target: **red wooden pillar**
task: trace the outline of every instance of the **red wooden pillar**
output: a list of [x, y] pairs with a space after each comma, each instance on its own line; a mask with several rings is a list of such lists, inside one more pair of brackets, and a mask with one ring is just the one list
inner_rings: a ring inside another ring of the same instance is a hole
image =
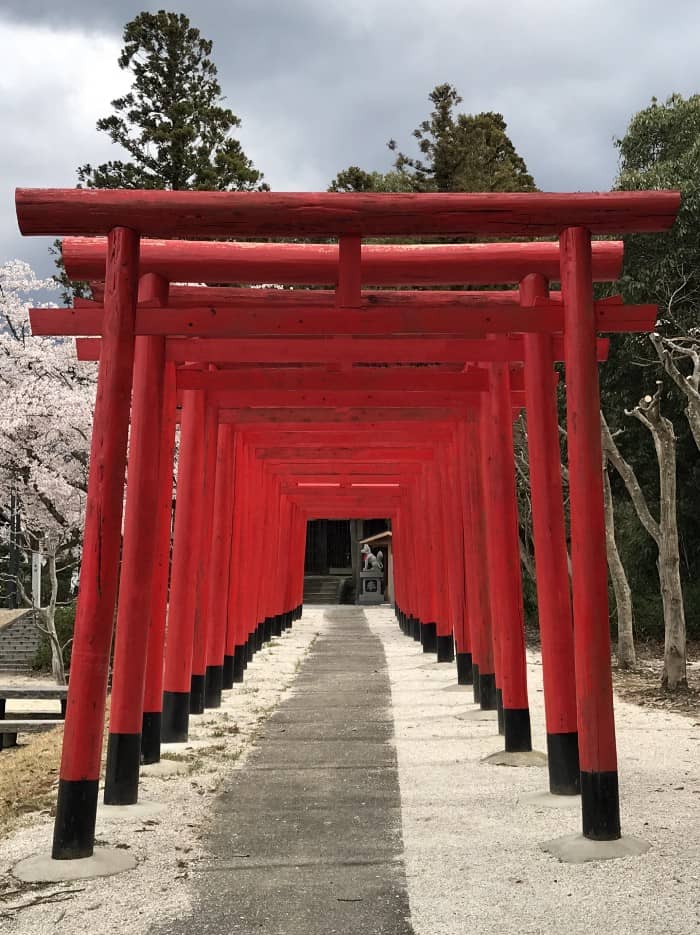
[[183, 393], [173, 546], [170, 594], [165, 658], [162, 721], [162, 740], [166, 742], [184, 742], [188, 739], [196, 585], [197, 557], [201, 548], [201, 522], [205, 437], [205, 393], [200, 390], [188, 390]]
[[426, 465], [422, 474], [420, 505], [417, 511], [419, 522], [416, 529], [424, 572], [424, 580], [423, 599], [421, 603], [421, 642], [424, 653], [435, 653], [437, 649], [437, 618], [440, 612], [440, 596], [439, 591], [441, 583], [437, 557], [437, 538], [434, 532], [434, 494], [432, 472], [432, 465]]
[[505, 749], [508, 753], [532, 750], [530, 718], [528, 703], [524, 629], [524, 619], [512, 429], [512, 413], [509, 366], [506, 362], [489, 365], [491, 382], [489, 416], [487, 421], [489, 448], [485, 453], [490, 506], [487, 528], [491, 589], [491, 602], [498, 644], [497, 677], [502, 696]]
[[[568, 795], [579, 794], [580, 786], [574, 655], [574, 642], [567, 559], [566, 535], [561, 473], [556, 390], [551, 335], [536, 333], [525, 334], [525, 383], [529, 455], [539, 623], [541, 640], [550, 792], [557, 794]], [[529, 275], [520, 284], [521, 303], [526, 307], [548, 298], [547, 281], [541, 275]]]
[[455, 438], [451, 443], [447, 463], [447, 475], [451, 498], [451, 506], [448, 512], [448, 521], [450, 525], [451, 539], [450, 549], [452, 566], [454, 570], [454, 596], [456, 617], [454, 627], [455, 650], [458, 684], [472, 684], [472, 650], [467, 603], [465, 575], [464, 530], [464, 512], [462, 491], [459, 481], [460, 453], [456, 429]]
[[427, 566], [425, 550], [423, 546], [424, 531], [419, 520], [422, 498], [423, 477], [419, 477], [408, 498], [406, 526], [406, 541], [408, 546], [410, 566], [415, 576], [407, 582], [408, 587], [407, 596], [410, 608], [411, 627], [413, 634], [414, 640], [423, 643], [423, 628], [426, 618], [425, 613], [427, 594], [425, 586], [425, 578]]
[[68, 859], [92, 856], [93, 849], [108, 672], [117, 583], [134, 350], [134, 327], [138, 284], [139, 236], [132, 230], [115, 227], [108, 236], [102, 340], [91, 449], [79, 597], [76, 614], [71, 673], [67, 705], [52, 853], [53, 859]]
[[567, 228], [560, 237], [562, 295], [564, 300], [566, 380], [574, 633], [583, 831], [584, 836], [598, 840], [613, 840], [620, 837], [619, 795], [611, 671], [600, 422], [600, 408], [596, 343], [596, 321], [593, 307], [590, 233], [582, 228]]
[[224, 686], [224, 660], [228, 611], [233, 515], [233, 479], [235, 434], [233, 425], [221, 424], [218, 429], [214, 496], [213, 501], [213, 518], [210, 549], [208, 583], [209, 589], [208, 606], [209, 626], [207, 636], [207, 651], [205, 681], [205, 707], [220, 707], [222, 691]]
[[158, 492], [155, 507], [158, 517], [158, 524], [154, 547], [156, 564], [150, 598], [150, 625], [149, 629], [141, 740], [142, 759], [145, 764], [160, 761], [163, 691], [163, 675], [166, 623], [170, 574], [173, 486], [173, 461], [177, 418], [176, 405], [177, 398], [175, 364], [166, 361], [164, 379], [163, 409], [159, 463]]
[[210, 550], [215, 496], [218, 426], [218, 409], [209, 402], [206, 407], [205, 426], [204, 470], [200, 482], [202, 486], [201, 508], [198, 516], [200, 527], [198, 534], [200, 547], [194, 555], [195, 577], [194, 627], [193, 634], [192, 669], [190, 688], [190, 714], [203, 714], [205, 709], [205, 688], [207, 657], [207, 635], [210, 624], [208, 599], [209, 589]]
[[[150, 603], [155, 577], [157, 551], [158, 511], [153, 508], [159, 497], [159, 460], [162, 430], [165, 342], [163, 337], [139, 336], [135, 341], [131, 426], [129, 442], [126, 497], [121, 569], [112, 679], [112, 687], [104, 796], [106, 805], [128, 805], [137, 803], [141, 752], [141, 739]], [[140, 283], [139, 300], [156, 295], [163, 302], [167, 294], [167, 282], [148, 276]]]
[[245, 637], [241, 628], [241, 604], [243, 531], [245, 508], [247, 497], [247, 463], [243, 439], [240, 432], [236, 434], [234, 461], [233, 502], [233, 524], [229, 579], [229, 598], [227, 620], [226, 655], [225, 660], [226, 675], [223, 688], [231, 688], [235, 682], [242, 682], [247, 664], [247, 647]]
[[480, 416], [478, 411], [469, 410], [462, 428], [464, 481], [463, 488], [465, 513], [464, 524], [465, 568], [466, 589], [472, 638], [474, 700], [485, 710], [494, 710], [497, 706], [497, 696], [490, 598], [490, 572], [487, 553], [486, 513], [487, 509], [482, 466]]
[[440, 564], [445, 575], [445, 603], [446, 614], [445, 627], [442, 633], [438, 632], [437, 647], [437, 662], [454, 662], [455, 631], [462, 628], [463, 612], [463, 589], [458, 570], [460, 551], [456, 536], [454, 523], [458, 508], [455, 502], [454, 493], [450, 481], [447, 463], [451, 460], [451, 454], [447, 446], [441, 446], [437, 468], [438, 472], [440, 510], [439, 521], [442, 533], [442, 558]]

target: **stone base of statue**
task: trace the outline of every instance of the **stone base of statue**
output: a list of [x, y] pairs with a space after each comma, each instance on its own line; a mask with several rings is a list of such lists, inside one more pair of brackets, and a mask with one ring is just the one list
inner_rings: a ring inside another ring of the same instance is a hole
[[362, 605], [369, 605], [380, 604], [384, 602], [383, 583], [383, 572], [376, 570], [360, 571], [360, 593], [358, 597], [358, 603]]

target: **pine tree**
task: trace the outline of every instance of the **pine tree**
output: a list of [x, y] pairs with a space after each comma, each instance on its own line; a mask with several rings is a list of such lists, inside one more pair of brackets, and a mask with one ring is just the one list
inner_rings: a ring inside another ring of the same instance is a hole
[[[97, 129], [104, 132], [129, 155], [127, 160], [115, 160], [96, 166], [87, 163], [77, 169], [79, 185], [95, 188], [191, 189], [227, 191], [269, 190], [262, 177], [231, 132], [241, 126], [241, 119], [225, 106], [215, 64], [211, 59], [212, 42], [204, 38], [185, 15], [160, 10], [156, 13], [142, 12], [125, 26], [119, 66], [133, 74], [133, 85], [126, 95], [111, 102], [113, 113], [98, 120]], [[73, 296], [89, 295], [86, 283], [73, 283], [66, 277], [58, 240], [51, 249], [59, 273], [54, 277], [63, 287], [63, 299], [68, 304]]]
[[90, 187], [115, 188], [246, 190], [265, 188], [262, 176], [230, 133], [241, 125], [240, 118], [224, 105], [215, 65], [211, 59], [212, 42], [204, 38], [183, 14], [160, 11], [156, 13], [142, 12], [124, 27], [124, 43], [119, 60], [120, 68], [131, 70], [134, 77], [132, 88], [126, 95], [111, 102], [114, 113], [99, 120], [96, 126], [130, 154], [131, 161], [114, 160], [95, 167], [87, 163], [78, 169], [79, 182]]
[[462, 100], [457, 90], [449, 84], [435, 86], [428, 98], [434, 107], [428, 117], [413, 131], [420, 155], [410, 156], [398, 150], [398, 143], [392, 139], [387, 145], [396, 155], [393, 170], [387, 173], [365, 172], [357, 167], [351, 167], [339, 173], [330, 185], [331, 191], [486, 192], [535, 190], [535, 184], [522, 157], [518, 154], [506, 131], [508, 126], [501, 114], [490, 112], [467, 114], [456, 112]]

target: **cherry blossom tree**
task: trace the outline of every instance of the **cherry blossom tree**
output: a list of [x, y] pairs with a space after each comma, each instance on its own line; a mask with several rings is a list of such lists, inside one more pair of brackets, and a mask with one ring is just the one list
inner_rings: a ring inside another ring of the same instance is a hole
[[31, 337], [27, 311], [30, 304], [38, 304], [36, 297], [58, 287], [52, 280], [39, 280], [27, 264], [16, 259], [0, 267], [0, 508], [6, 511], [13, 493], [21, 506], [21, 547], [27, 556], [32, 551], [44, 551], [51, 591], [46, 607], [35, 607], [35, 596], [29, 593], [20, 573], [16, 584], [22, 603], [36, 608], [40, 628], [46, 632], [51, 643], [53, 672], [58, 681], [65, 681], [63, 650], [56, 635], [55, 612], [59, 595], [59, 573], [79, 562], [81, 533], [87, 483], [87, 468], [95, 383], [94, 366], [76, 361], [74, 342], [68, 339]]

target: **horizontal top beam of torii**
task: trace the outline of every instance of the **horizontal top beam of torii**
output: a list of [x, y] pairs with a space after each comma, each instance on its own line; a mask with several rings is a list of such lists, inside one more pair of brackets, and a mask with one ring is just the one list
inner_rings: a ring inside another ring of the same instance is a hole
[[[335, 285], [339, 278], [339, 244], [313, 244], [154, 240], [143, 239], [140, 245], [139, 273], [157, 275], [170, 282], [235, 283], [275, 283], [287, 285]], [[554, 242], [430, 245], [362, 244], [360, 258], [360, 282], [364, 285], [480, 285], [494, 283], [518, 283], [526, 274], [537, 273], [549, 280], [559, 280], [560, 245]], [[72, 280], [102, 281], [105, 277], [107, 238], [67, 238], [62, 241], [62, 256], [67, 274]], [[623, 243], [619, 241], [597, 241], [592, 244], [592, 274], [594, 281], [614, 281], [620, 277], [623, 255]]]
[[647, 191], [591, 193], [457, 193], [411, 194], [230, 192], [85, 189], [65, 189], [17, 189], [15, 201], [19, 226], [23, 235], [100, 235], [120, 226], [130, 228], [145, 237], [195, 239], [223, 237], [333, 237], [345, 234], [394, 237], [442, 235], [488, 237], [542, 237], [559, 234], [566, 227], [583, 227], [595, 234], [616, 234], [663, 231], [671, 228], [680, 205], [679, 191]]

